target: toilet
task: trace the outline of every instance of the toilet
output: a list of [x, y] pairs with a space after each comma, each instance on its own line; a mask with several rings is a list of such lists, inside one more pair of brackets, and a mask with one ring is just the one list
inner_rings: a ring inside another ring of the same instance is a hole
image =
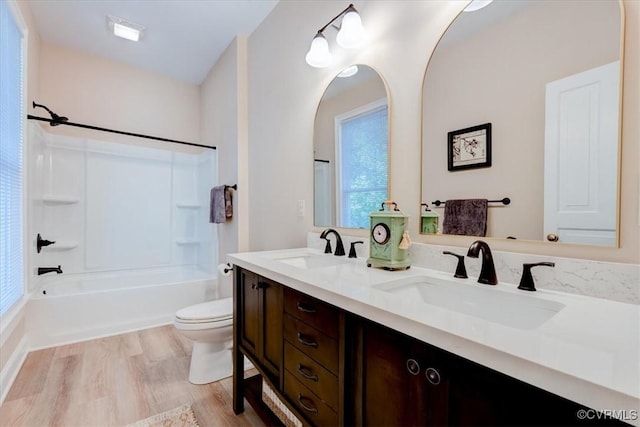
[[188, 380], [194, 384], [206, 384], [232, 375], [232, 357], [231, 353], [233, 317], [233, 298], [225, 298], [194, 305], [178, 310], [175, 315], [174, 326], [181, 334], [194, 342]]

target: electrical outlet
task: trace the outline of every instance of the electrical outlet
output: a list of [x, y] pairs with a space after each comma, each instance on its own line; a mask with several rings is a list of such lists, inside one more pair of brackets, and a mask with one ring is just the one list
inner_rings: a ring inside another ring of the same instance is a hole
[[301, 218], [303, 218], [305, 215], [305, 200], [298, 200], [297, 203], [297, 216]]

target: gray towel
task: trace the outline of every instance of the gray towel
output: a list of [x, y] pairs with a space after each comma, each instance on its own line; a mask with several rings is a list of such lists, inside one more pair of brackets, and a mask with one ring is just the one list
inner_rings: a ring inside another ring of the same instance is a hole
[[461, 199], [457, 200], [447, 200], [445, 204], [443, 227], [443, 234], [463, 235], [472, 236], [485, 236], [487, 224], [487, 211], [488, 203], [487, 199]]
[[210, 203], [210, 223], [225, 223], [227, 218], [226, 213], [225, 190], [225, 186], [221, 185], [212, 188], [211, 192]]

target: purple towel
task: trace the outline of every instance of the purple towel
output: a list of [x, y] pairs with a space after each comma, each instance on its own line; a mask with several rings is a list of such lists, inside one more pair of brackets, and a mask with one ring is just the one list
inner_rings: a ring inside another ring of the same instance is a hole
[[461, 199], [457, 200], [447, 200], [445, 204], [443, 227], [443, 234], [447, 234], [473, 236], [480, 236], [482, 237], [486, 235], [487, 221], [487, 211], [488, 203], [487, 199]]
[[210, 195], [210, 223], [226, 223], [226, 214], [225, 191], [225, 186], [221, 185], [212, 188]]

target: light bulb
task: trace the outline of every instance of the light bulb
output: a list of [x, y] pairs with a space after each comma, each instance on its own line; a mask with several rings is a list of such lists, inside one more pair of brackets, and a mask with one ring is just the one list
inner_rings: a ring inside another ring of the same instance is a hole
[[363, 27], [360, 16], [356, 10], [352, 9], [343, 16], [341, 27], [336, 38], [337, 43], [344, 48], [356, 48], [361, 46], [365, 42], [366, 36], [366, 32]]
[[463, 11], [466, 12], [471, 12], [476, 11], [485, 7], [489, 5], [493, 0], [472, 0]]
[[305, 58], [307, 63], [312, 67], [321, 68], [327, 67], [331, 62], [331, 54], [330, 54], [327, 40], [321, 32], [318, 32], [312, 41], [311, 46]]
[[345, 69], [336, 76], [342, 78], [350, 77], [358, 73], [358, 67], [356, 64]]

